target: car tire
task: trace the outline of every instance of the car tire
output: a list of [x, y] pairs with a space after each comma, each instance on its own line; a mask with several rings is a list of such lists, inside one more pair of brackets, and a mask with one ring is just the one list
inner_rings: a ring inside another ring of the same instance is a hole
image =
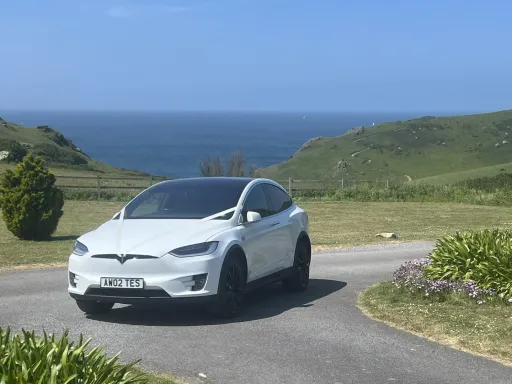
[[220, 275], [217, 295], [217, 299], [212, 308], [215, 315], [222, 318], [234, 318], [243, 310], [244, 302], [244, 295], [246, 284], [246, 277], [242, 263], [238, 257], [231, 256], [225, 261], [222, 267]]
[[311, 248], [307, 240], [300, 240], [297, 244], [295, 252], [293, 270], [291, 275], [283, 280], [283, 285], [286, 290], [294, 292], [298, 292], [305, 291], [309, 284], [309, 276], [311, 256]]
[[76, 300], [77, 305], [80, 310], [87, 314], [102, 314], [110, 312], [114, 305], [114, 303], [106, 302], [101, 302], [90, 300]]

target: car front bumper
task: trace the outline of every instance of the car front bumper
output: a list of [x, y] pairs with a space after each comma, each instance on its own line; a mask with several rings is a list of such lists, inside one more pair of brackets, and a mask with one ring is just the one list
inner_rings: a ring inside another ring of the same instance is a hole
[[[69, 259], [68, 274], [68, 292], [72, 298], [80, 300], [91, 300], [130, 304], [146, 302], [156, 302], [183, 303], [191, 301], [198, 302], [206, 302], [215, 299], [224, 255], [218, 250], [211, 255], [185, 258], [179, 258], [168, 254], [159, 258], [131, 259], [126, 261], [122, 264], [116, 259], [93, 258], [87, 255], [81, 256], [71, 255]], [[144, 278], [144, 289], [120, 288], [100, 288], [100, 281], [102, 277], [111, 278]], [[205, 278], [204, 285], [198, 284], [199, 277]]]

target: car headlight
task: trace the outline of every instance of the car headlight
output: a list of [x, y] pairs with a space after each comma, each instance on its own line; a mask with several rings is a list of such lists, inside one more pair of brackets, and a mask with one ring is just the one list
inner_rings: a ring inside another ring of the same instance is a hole
[[203, 242], [205, 243], [200, 243], [177, 248], [169, 252], [172, 255], [179, 257], [187, 257], [208, 255], [212, 253], [216, 250], [218, 246], [218, 242]]
[[75, 244], [72, 253], [78, 256], [82, 256], [88, 252], [89, 251], [87, 247], [83, 244], [78, 241], [75, 241]]

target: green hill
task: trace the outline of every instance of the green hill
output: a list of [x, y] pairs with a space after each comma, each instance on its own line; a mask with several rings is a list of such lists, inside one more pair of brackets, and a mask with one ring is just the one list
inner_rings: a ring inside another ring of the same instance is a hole
[[77, 175], [94, 173], [128, 175], [146, 175], [146, 174], [136, 171], [117, 168], [95, 160], [89, 156], [61, 133], [47, 125], [30, 128], [8, 122], [0, 118], [0, 174], [4, 169], [12, 168], [16, 165], [7, 158], [8, 154], [14, 152], [13, 148], [17, 148], [23, 152], [30, 152], [40, 156], [44, 159], [56, 174], [65, 175], [75, 174]]
[[512, 109], [498, 112], [447, 117], [428, 116], [410, 120], [385, 123], [370, 127], [356, 127], [343, 135], [332, 138], [319, 137], [308, 141], [287, 161], [259, 170], [259, 175], [277, 180], [284, 180], [288, 178], [308, 180], [330, 180], [343, 178], [347, 180], [376, 180], [405, 181], [470, 170], [512, 162], [512, 121]]
[[443, 174], [414, 180], [410, 183], [416, 184], [420, 183], [435, 184], [449, 184], [470, 179], [485, 178], [490, 178], [502, 174], [512, 174], [512, 162], [510, 163], [500, 164], [492, 166], [482, 167], [464, 171]]

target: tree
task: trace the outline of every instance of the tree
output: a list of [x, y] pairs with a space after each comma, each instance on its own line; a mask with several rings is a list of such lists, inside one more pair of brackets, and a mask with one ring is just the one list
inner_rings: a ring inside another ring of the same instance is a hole
[[200, 171], [202, 176], [207, 177], [211, 177], [222, 176], [224, 172], [222, 162], [219, 156], [206, 156], [200, 163]]
[[21, 162], [27, 153], [26, 149], [17, 141], [13, 141], [9, 146], [8, 150], [9, 154], [7, 157], [7, 161], [17, 163]]
[[24, 157], [22, 162], [18, 164], [14, 171], [6, 170], [0, 184], [0, 206], [3, 218], [9, 231], [19, 238], [27, 240], [47, 240], [57, 228], [58, 222], [63, 213], [62, 209], [64, 202], [62, 191], [55, 186], [55, 177], [46, 167], [42, 158], [29, 154]]
[[228, 161], [228, 176], [235, 177], [243, 177], [245, 173], [245, 157], [242, 151], [238, 151], [231, 154]]
[[249, 177], [253, 178], [257, 178], [259, 177], [259, 173], [258, 169], [255, 165], [251, 165], [249, 169]]

